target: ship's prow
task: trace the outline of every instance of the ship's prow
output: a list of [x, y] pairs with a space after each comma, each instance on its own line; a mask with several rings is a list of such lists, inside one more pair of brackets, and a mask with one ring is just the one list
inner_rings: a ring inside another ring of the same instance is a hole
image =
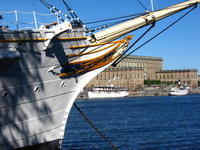
[[86, 35], [87, 30], [84, 25], [78, 24], [74, 25], [67, 21], [62, 22], [64, 23], [56, 24], [52, 24], [51, 27], [47, 26], [42, 26], [38, 29], [34, 30], [8, 30], [2, 27], [0, 30], [0, 85], [0, 96], [1, 94], [0, 109], [1, 116], [0, 123], [0, 146], [2, 150], [23, 148], [25, 149], [36, 148], [53, 149], [55, 148], [60, 149], [62, 145], [62, 141], [68, 116], [74, 101], [79, 93], [90, 80], [114, 62], [128, 46], [131, 35], [119, 40], [101, 44], [92, 44], [87, 40]]

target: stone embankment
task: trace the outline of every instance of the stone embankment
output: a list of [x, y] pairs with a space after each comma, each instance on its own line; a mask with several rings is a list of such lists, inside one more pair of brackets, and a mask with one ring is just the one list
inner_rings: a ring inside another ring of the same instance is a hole
[[[169, 94], [169, 89], [167, 89], [161, 90], [150, 87], [146, 88], [144, 90], [138, 91], [130, 91], [130, 95], [129, 93], [128, 97], [145, 96], [168, 96]], [[196, 88], [198, 89], [193, 89], [189, 90], [189, 94], [200, 94], [200, 88]], [[79, 94], [77, 98], [88, 98], [87, 93], [87, 91], [83, 91], [85, 92]]]
[[[168, 96], [169, 94], [170, 89], [168, 88], [164, 90], [160, 90], [149, 87], [150, 88], [146, 88], [143, 90], [142, 91], [130, 92], [129, 97], [140, 96]], [[200, 88], [196, 88], [198, 89], [191, 89], [189, 90], [189, 94], [199, 94], [200, 92]]]

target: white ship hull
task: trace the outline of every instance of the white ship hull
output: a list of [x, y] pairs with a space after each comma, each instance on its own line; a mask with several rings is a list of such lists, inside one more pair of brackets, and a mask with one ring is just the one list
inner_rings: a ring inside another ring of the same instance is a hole
[[107, 92], [95, 91], [96, 92], [89, 91], [88, 94], [88, 98], [112, 98], [127, 97], [129, 94], [129, 92], [125, 91], [109, 92]]
[[172, 88], [169, 93], [170, 96], [180, 96], [187, 95], [188, 94], [188, 90], [187, 89], [183, 89], [175, 88], [177, 89]]

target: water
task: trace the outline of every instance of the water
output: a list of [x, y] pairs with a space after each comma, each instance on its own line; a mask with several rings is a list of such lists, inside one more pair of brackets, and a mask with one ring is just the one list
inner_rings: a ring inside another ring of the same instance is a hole
[[[200, 94], [196, 94], [194, 95], [178, 96], [172, 97], [168, 96], [140, 97], [133, 97], [109, 99], [90, 99], [76, 100], [76, 103], [95, 126], [120, 150], [166, 150], [164, 149], [171, 150], [178, 149], [186, 150], [190, 149], [195, 150], [200, 150]], [[65, 138], [63, 144], [63, 149], [88, 150], [111, 150], [112, 148], [91, 126], [73, 106], [67, 124], [67, 129], [65, 133]]]

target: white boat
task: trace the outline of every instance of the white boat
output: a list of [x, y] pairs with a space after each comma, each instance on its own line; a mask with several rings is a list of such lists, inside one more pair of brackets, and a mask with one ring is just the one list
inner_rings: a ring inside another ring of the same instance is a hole
[[188, 88], [185, 87], [181, 85], [181, 81], [179, 79], [178, 82], [177, 86], [172, 87], [169, 92], [169, 95], [172, 96], [179, 96], [186, 95], [190, 92], [188, 92]]
[[[61, 20], [61, 23], [56, 22], [48, 25], [42, 25], [38, 28], [27, 30], [27, 28], [23, 30], [18, 29], [12, 30], [5, 26], [0, 26], [0, 117], [0, 149], [3, 150], [23, 148], [24, 149], [61, 149], [66, 123], [72, 106], [77, 96], [87, 83], [98, 74], [113, 63], [128, 46], [132, 37], [131, 35], [123, 36], [144, 26], [146, 26], [171, 15], [190, 7], [195, 7], [200, 0], [191, 0], [160, 10], [152, 12], [147, 12], [141, 17], [131, 18], [126, 22], [103, 30], [95, 33], [89, 31], [81, 21], [65, 3], [73, 18], [67, 19], [69, 16], [65, 15], [67, 18], [62, 19], [59, 15], [64, 13], [42, 0], [39, 0], [46, 6]], [[5, 16], [1, 11], [0, 20]], [[16, 23], [21, 23], [17, 19]], [[14, 15], [17, 18], [17, 14]]]
[[187, 95], [188, 94], [188, 90], [185, 88], [181, 86], [182, 87], [172, 87], [169, 92], [169, 95], [172, 96], [178, 96]]
[[130, 93], [126, 90], [118, 88], [111, 86], [98, 86], [100, 87], [96, 87], [89, 91], [88, 92], [88, 98], [114, 98], [123, 97], [127, 97], [129, 94]]

